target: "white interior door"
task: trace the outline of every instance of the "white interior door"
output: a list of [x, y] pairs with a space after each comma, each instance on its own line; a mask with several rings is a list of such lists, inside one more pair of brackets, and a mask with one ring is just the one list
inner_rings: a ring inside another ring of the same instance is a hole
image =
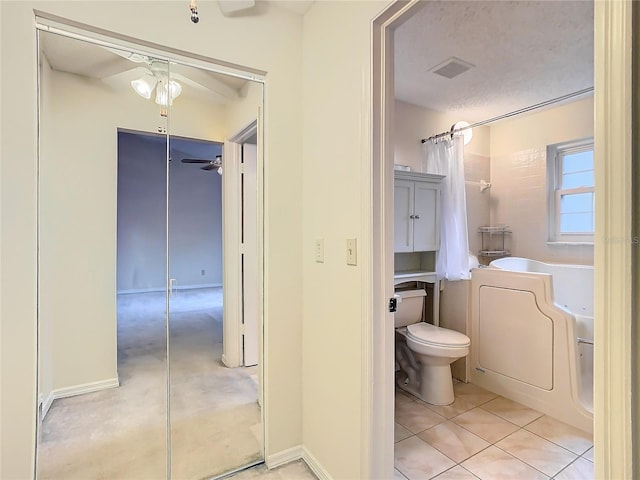
[[243, 366], [251, 366], [258, 364], [258, 324], [258, 297], [259, 293], [258, 274], [258, 234], [257, 227], [258, 223], [257, 212], [257, 146], [253, 144], [243, 143], [242, 194], [243, 215], [242, 220], [243, 227], [242, 232], [242, 284], [243, 306]]

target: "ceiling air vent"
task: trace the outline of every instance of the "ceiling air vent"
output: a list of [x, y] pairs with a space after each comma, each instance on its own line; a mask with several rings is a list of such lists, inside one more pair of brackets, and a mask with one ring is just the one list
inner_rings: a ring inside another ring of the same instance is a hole
[[474, 67], [474, 65], [464, 61], [456, 57], [452, 57], [430, 69], [432, 73], [451, 79], [461, 74]]

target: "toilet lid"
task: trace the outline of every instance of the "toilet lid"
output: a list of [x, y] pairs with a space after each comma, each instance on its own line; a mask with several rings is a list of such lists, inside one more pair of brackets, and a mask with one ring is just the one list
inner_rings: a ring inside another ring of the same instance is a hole
[[458, 347], [465, 347], [470, 345], [470, 340], [466, 335], [452, 330], [439, 327], [423, 322], [418, 323], [407, 326], [407, 332], [408, 336], [415, 340], [420, 342], [437, 346]]

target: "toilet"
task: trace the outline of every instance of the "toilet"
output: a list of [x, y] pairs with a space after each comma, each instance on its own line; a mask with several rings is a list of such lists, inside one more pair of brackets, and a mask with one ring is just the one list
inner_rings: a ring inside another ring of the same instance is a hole
[[433, 405], [448, 405], [454, 401], [453, 385], [451, 373], [451, 363], [469, 354], [470, 338], [461, 333], [432, 325], [422, 321], [423, 306], [426, 293], [424, 289], [397, 291], [395, 295], [398, 301], [395, 316], [396, 340], [396, 360], [402, 373], [397, 381], [399, 387]]

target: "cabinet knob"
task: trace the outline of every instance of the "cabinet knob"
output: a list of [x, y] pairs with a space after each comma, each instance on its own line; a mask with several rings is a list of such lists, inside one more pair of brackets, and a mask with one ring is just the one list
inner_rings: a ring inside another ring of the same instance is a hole
[[420, 216], [416, 214], [417, 215], [413, 215], [414, 220], [415, 219], [419, 219], [420, 217]]

